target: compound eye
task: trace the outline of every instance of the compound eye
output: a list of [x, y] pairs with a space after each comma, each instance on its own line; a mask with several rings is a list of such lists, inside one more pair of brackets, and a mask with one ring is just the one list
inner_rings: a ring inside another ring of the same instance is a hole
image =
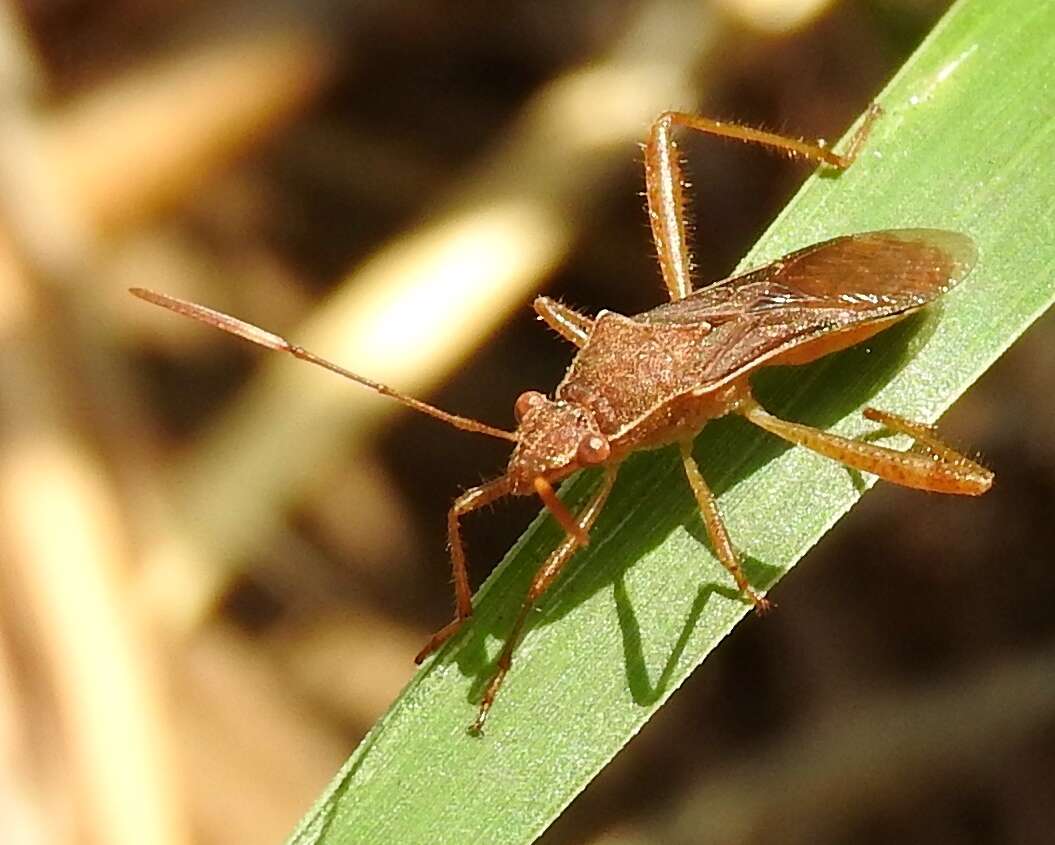
[[514, 407], [515, 416], [518, 422], [532, 409], [538, 406], [546, 401], [546, 397], [541, 393], [537, 391], [526, 391], [519, 396], [516, 401]]
[[583, 438], [577, 447], [576, 460], [580, 466], [588, 466], [604, 463], [610, 455], [610, 445], [605, 438], [597, 434], [591, 434]]

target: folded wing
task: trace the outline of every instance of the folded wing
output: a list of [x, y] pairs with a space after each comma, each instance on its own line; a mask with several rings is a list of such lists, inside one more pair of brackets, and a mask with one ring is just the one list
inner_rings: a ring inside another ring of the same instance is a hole
[[663, 305], [633, 318], [652, 325], [710, 324], [712, 330], [701, 343], [700, 355], [706, 360], [706, 378], [699, 388], [708, 390], [752, 368], [830, 333], [852, 332], [870, 324], [910, 314], [929, 303], [963, 279], [976, 261], [976, 248], [966, 235], [935, 229], [907, 229], [871, 232], [840, 237], [799, 250], [758, 269], [710, 285], [681, 300]]

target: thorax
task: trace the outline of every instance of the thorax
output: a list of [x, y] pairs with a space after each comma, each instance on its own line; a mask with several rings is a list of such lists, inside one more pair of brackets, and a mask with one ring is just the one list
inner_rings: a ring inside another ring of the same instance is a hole
[[708, 419], [723, 415], [735, 405], [738, 389], [735, 384], [710, 393], [700, 391], [710, 353], [707, 341], [709, 332], [706, 326], [649, 324], [610, 312], [602, 312], [596, 319], [589, 341], [579, 352], [556, 392], [555, 397], [584, 406], [593, 413], [602, 432], [617, 446], [621, 443], [636, 449], [662, 445], [702, 426]]

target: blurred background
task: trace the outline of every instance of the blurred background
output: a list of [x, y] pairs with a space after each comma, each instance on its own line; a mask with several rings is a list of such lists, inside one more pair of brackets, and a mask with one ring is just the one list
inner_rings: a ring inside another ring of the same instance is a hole
[[[673, 106], [808, 136], [839, 137], [947, 9], [947, 0], [588, 0], [575, 3], [297, 2], [51, 0], [0, 5], [0, 843], [279, 843], [413, 673], [412, 655], [451, 612], [443, 520], [454, 495], [504, 467], [506, 445], [449, 429], [329, 376], [133, 300], [125, 288], [140, 284], [224, 309], [289, 336], [329, 358], [462, 414], [509, 427], [513, 400], [524, 388], [552, 389], [572, 351], [534, 320], [527, 304], [541, 290], [589, 310], [642, 311], [664, 298], [643, 211], [640, 142], [656, 113]], [[998, 475], [992, 494], [971, 503], [878, 486], [778, 588], [779, 614], [745, 622], [542, 838], [545, 843], [852, 842], [1050, 842], [1055, 812], [1055, 615], [1051, 614], [1055, 442], [1050, 437], [1055, 321], [1040, 322], [945, 418], [948, 439], [977, 449]], [[700, 279], [727, 275], [809, 169], [717, 140], [689, 143]], [[479, 583], [538, 508], [533, 502], [509, 502], [466, 521], [474, 583]]]

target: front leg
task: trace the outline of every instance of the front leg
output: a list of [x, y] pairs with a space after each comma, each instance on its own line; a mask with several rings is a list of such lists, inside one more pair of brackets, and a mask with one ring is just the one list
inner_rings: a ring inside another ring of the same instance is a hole
[[448, 513], [448, 539], [451, 558], [455, 597], [455, 619], [435, 633], [415, 657], [415, 663], [419, 664], [458, 631], [461, 626], [472, 614], [471, 589], [468, 576], [466, 558], [460, 534], [459, 520], [461, 516], [507, 495], [510, 489], [510, 484], [507, 476], [503, 476], [490, 482], [468, 490], [456, 499]]
[[580, 537], [588, 535], [601, 511], [614, 484], [617, 473], [617, 465], [606, 466], [599, 488], [575, 518], [576, 531], [566, 533], [562, 541], [543, 563], [534, 576], [518, 616], [500, 653], [494, 673], [488, 683], [481, 701], [477, 717], [468, 730], [473, 735], [481, 734], [489, 713], [500, 688], [511, 667], [513, 653], [521, 637], [531, 611], [539, 599], [551, 586], [581, 544]]

